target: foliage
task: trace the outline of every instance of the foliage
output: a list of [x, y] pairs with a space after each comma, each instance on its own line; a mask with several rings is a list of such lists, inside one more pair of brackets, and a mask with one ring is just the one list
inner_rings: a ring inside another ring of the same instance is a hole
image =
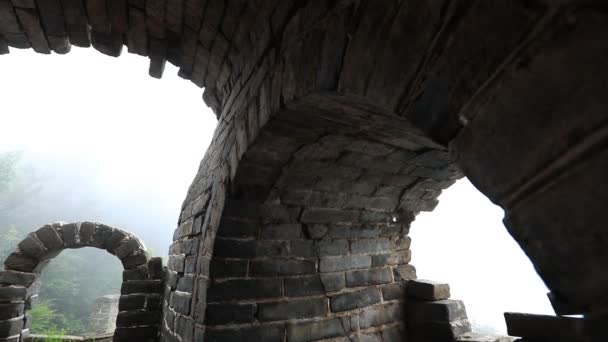
[[44, 338], [40, 338], [34, 339], [34, 342], [63, 342], [66, 340], [62, 337], [65, 337], [66, 333], [67, 332], [63, 329], [51, 328], [49, 329], [44, 331], [39, 334], [44, 335], [46, 336]]

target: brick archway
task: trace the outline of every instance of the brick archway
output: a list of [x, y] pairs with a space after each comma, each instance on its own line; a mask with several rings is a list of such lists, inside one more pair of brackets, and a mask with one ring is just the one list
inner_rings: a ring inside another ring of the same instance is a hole
[[[272, 179], [280, 176], [282, 168], [258, 162], [274, 156], [290, 165], [299, 158], [287, 141], [330, 122], [336, 131], [325, 132], [328, 137], [351, 137], [352, 130], [340, 131], [355, 122], [355, 132], [374, 131], [362, 140], [399, 147], [402, 139], [422, 134], [433, 141], [431, 164], [444, 162], [446, 150], [468, 178], [490, 199], [505, 209], [507, 226], [551, 290], [557, 312], [599, 315], [608, 312], [608, 278], [600, 276], [608, 263], [603, 202], [608, 201], [605, 177], [608, 99], [605, 95], [608, 48], [604, 41], [608, 33], [605, 5], [587, 0], [559, 1], [452, 1], [334, 1], [154, 0], [138, 1], [80, 0], [20, 1], [0, 0], [0, 53], [8, 52], [7, 46], [65, 53], [70, 45], [91, 46], [108, 55], [119, 55], [125, 42], [130, 52], [150, 56], [150, 75], [160, 78], [166, 60], [180, 67], [180, 75], [205, 89], [203, 98], [220, 119], [214, 139], [187, 194], [170, 251], [168, 268], [171, 272], [164, 299], [163, 339], [189, 341], [205, 335], [208, 288], [215, 280], [209, 268], [220, 247], [213, 247], [227, 231], [226, 220], [234, 197], [250, 201], [282, 200], [289, 189], [278, 187], [278, 193], [265, 193], [276, 186]], [[278, 155], [256, 153], [256, 147], [277, 129], [286, 135], [266, 142], [279, 146]], [[411, 200], [410, 205], [423, 207], [431, 204], [440, 186]], [[325, 143], [323, 133], [307, 143], [310, 149]], [[331, 213], [307, 210], [298, 220]], [[278, 335], [287, 336], [286, 327], [277, 326]], [[248, 172], [269, 178], [247, 177]], [[328, 198], [321, 198], [322, 205], [329, 206]], [[273, 336], [260, 335], [261, 340], [271, 340]], [[280, 123], [296, 118], [294, 125]], [[340, 170], [333, 165], [328, 172]]]
[[87, 247], [103, 249], [119, 258], [124, 268], [116, 330], [114, 334], [114, 341], [131, 341], [135, 336], [151, 340], [157, 340], [161, 314], [163, 268], [161, 258], [150, 258], [143, 244], [134, 236], [120, 229], [93, 222], [68, 223], [70, 224], [56, 223], [42, 226], [19, 243], [15, 251], [8, 256], [4, 263], [5, 270], [0, 272], [0, 341], [21, 341], [28, 336], [32, 318], [30, 311], [36, 302], [41, 284], [41, 273], [48, 263], [63, 250]]

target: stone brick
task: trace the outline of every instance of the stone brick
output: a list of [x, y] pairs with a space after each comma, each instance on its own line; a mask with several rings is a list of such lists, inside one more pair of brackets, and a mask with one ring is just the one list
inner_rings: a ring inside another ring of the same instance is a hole
[[7, 270], [3, 271], [0, 271], [0, 285], [14, 285], [28, 287], [37, 279], [37, 275], [33, 273]]
[[121, 342], [134, 341], [138, 340], [143, 341], [157, 341], [159, 334], [159, 327], [155, 326], [141, 326], [137, 327], [118, 327], [114, 332], [114, 341]]
[[148, 256], [146, 252], [142, 250], [136, 250], [136, 251], [129, 255], [121, 259], [122, 264], [125, 269], [131, 269], [142, 266], [142, 265], [146, 265], [148, 261]]
[[19, 286], [20, 287], [14, 286], [10, 286], [8, 287], [0, 287], [0, 302], [26, 301], [25, 300], [27, 293], [27, 288]]
[[315, 274], [315, 275], [295, 277], [288, 277], [284, 278], [284, 292], [285, 296], [291, 297], [306, 296], [320, 294], [325, 292], [323, 284], [321, 281], [320, 276]]
[[351, 243], [351, 252], [354, 254], [365, 254], [378, 253], [386, 251], [390, 251], [394, 248], [394, 244], [391, 240], [384, 238], [379, 238], [375, 239], [364, 239], [353, 241]]
[[239, 327], [224, 329], [219, 329], [207, 328], [204, 341], [221, 341], [230, 342], [253, 341], [284, 342], [285, 332], [285, 328], [281, 325], [270, 325], [272, 326], [250, 327], [245, 327], [241, 328]]
[[179, 291], [191, 293], [193, 292], [195, 276], [186, 274], [178, 279], [177, 286], [177, 290]]
[[116, 328], [126, 327], [130, 327], [150, 325], [160, 325], [161, 312], [157, 311], [120, 311], [116, 317]]
[[317, 248], [317, 252], [320, 257], [331, 256], [343, 255], [348, 254], [349, 250], [349, 244], [348, 240], [343, 239], [339, 240], [321, 240], [316, 243]]
[[219, 260], [215, 258], [211, 261], [211, 266], [210, 273], [213, 278], [238, 277], [242, 277], [246, 276], [248, 268], [248, 260], [221, 259]]
[[513, 336], [522, 337], [526, 340], [539, 341], [584, 341], [585, 329], [585, 319], [574, 317], [565, 317], [507, 312], [504, 314], [509, 336]]
[[[139, 249], [142, 249], [142, 247], [138, 240], [134, 238], [129, 239], [121, 241], [114, 251], [114, 254], [120, 259], [122, 259], [133, 253], [135, 251]], [[82, 234], [82, 229], [84, 226], [81, 229], [81, 236]]]
[[213, 302], [235, 300], [239, 300], [256, 299], [280, 297], [282, 294], [282, 280], [279, 278], [255, 278], [253, 279], [236, 279], [219, 282], [215, 282], [208, 288], [208, 296], [209, 302]]
[[132, 281], [127, 281], [122, 283], [121, 292], [123, 295], [139, 293], [162, 293], [163, 289], [161, 280], [134, 280]]
[[287, 301], [271, 302], [259, 303], [258, 319], [261, 321], [273, 321], [319, 317], [325, 316], [327, 312], [327, 298], [324, 297], [320, 298], [308, 298], [300, 300], [292, 299]]
[[406, 292], [406, 282], [397, 282], [381, 286], [382, 295], [384, 301], [397, 300], [404, 300]]
[[316, 261], [308, 260], [273, 259], [268, 260], [255, 260], [250, 263], [250, 276], [267, 276], [290, 275], [313, 273], [316, 271]]
[[346, 210], [323, 208], [306, 208], [302, 214], [301, 221], [305, 223], [326, 223], [345, 222], [349, 222], [356, 221], [359, 216], [359, 212], [352, 210]]
[[149, 278], [149, 273], [147, 265], [143, 265], [132, 269], [127, 269], [123, 271], [123, 281], [138, 280], [148, 280]]
[[14, 318], [16, 319], [0, 321], [0, 336], [5, 336], [9, 337], [12, 336], [19, 335], [24, 327], [24, 322], [23, 318]]
[[393, 272], [394, 278], [395, 281], [408, 280], [416, 279], [416, 270], [414, 266], [408, 264], [406, 265], [401, 265], [393, 268]]
[[169, 299], [169, 304], [175, 311], [184, 315], [190, 314], [190, 308], [192, 300], [192, 294], [188, 293], [180, 292], [172, 292]]
[[444, 322], [448, 322], [467, 319], [466, 310], [462, 301], [458, 300], [444, 300], [429, 302], [418, 301], [412, 300], [408, 300], [407, 309], [408, 315], [410, 322], [422, 322], [427, 321]]
[[302, 225], [298, 224], [271, 224], [265, 225], [261, 228], [260, 238], [265, 239], [285, 240], [293, 239], [297, 239], [301, 237], [302, 233]]
[[303, 342], [319, 340], [342, 336], [347, 336], [348, 334], [339, 318], [334, 318], [326, 320], [303, 323], [295, 323], [287, 326], [287, 342]]
[[40, 259], [44, 257], [48, 252], [47, 248], [38, 238], [35, 233], [30, 233], [26, 238], [19, 242], [18, 247], [21, 252], [26, 255], [32, 258]]
[[218, 325], [236, 323], [249, 323], [254, 321], [257, 308], [256, 304], [210, 304], [207, 306], [206, 317], [207, 322], [211, 325]]
[[322, 258], [320, 261], [319, 268], [321, 272], [333, 272], [350, 270], [354, 269], [369, 268], [371, 265], [371, 257], [364, 255], [357, 255], [353, 256], [348, 256], [328, 258]]
[[10, 270], [14, 270], [26, 272], [30, 272], [34, 271], [39, 264], [39, 260], [25, 255], [19, 251], [17, 251], [12, 253], [5, 259], [4, 264], [6, 269]]
[[398, 303], [394, 303], [392, 304], [381, 305], [364, 308], [358, 315], [358, 327], [361, 329], [366, 329], [375, 326], [377, 326], [395, 322], [401, 322], [403, 318], [404, 309], [402, 305]]
[[118, 307], [119, 311], [126, 311], [139, 310], [144, 309], [146, 304], [147, 296], [142, 294], [135, 294], [131, 295], [121, 295], [119, 299], [119, 303]]
[[408, 282], [407, 291], [407, 295], [414, 298], [427, 301], [433, 301], [447, 299], [450, 297], [450, 289], [449, 285], [444, 283], [440, 283], [428, 280], [412, 280]]
[[194, 334], [194, 322], [191, 318], [182, 316], [178, 314], [175, 321], [175, 331], [179, 333], [183, 341], [192, 341]]
[[381, 300], [379, 291], [375, 286], [363, 289], [339, 294], [330, 297], [330, 305], [332, 312], [337, 312], [350, 310], [358, 308], [362, 308], [376, 303]]
[[0, 320], [8, 320], [22, 316], [24, 312], [24, 304], [22, 303], [9, 303], [5, 304], [0, 304]]
[[45, 225], [36, 231], [36, 235], [41, 242], [43, 243], [47, 250], [51, 251], [55, 251], [61, 249], [64, 245], [63, 241], [57, 232], [56, 229], [49, 225]]
[[393, 281], [393, 277], [391, 269], [387, 267], [388, 268], [384, 268], [365, 270], [358, 270], [346, 272], [346, 286], [351, 287], [375, 285], [388, 283]]
[[338, 291], [346, 287], [345, 278], [345, 273], [330, 273], [328, 274], [320, 274], [320, 279], [325, 290], [325, 291], [330, 292]]

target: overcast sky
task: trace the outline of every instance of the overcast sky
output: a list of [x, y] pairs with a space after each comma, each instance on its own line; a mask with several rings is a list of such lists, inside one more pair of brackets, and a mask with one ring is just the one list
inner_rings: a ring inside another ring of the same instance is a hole
[[[170, 242], [182, 201], [212, 135], [216, 122], [215, 117], [201, 99], [202, 90], [177, 76], [177, 70], [168, 64], [162, 81], [147, 76], [148, 59], [124, 53], [118, 60], [90, 50], [74, 48], [67, 56], [37, 55], [30, 51], [12, 50], [10, 55], [0, 56], [0, 93], [2, 97], [0, 112], [0, 151], [22, 150], [48, 161], [85, 169], [97, 176], [90, 183], [111, 200], [130, 202], [139, 201], [141, 222], [146, 222], [145, 203], [154, 202], [154, 206], [173, 214], [175, 219], [153, 232], [147, 232], [145, 227], [132, 228], [142, 234], [154, 234], [153, 239], [167, 242], [161, 250], [164, 254]], [[435, 211], [419, 215], [411, 228], [413, 263], [417, 268], [419, 277], [448, 282], [452, 288], [453, 298], [464, 299], [470, 318], [480, 325], [488, 325], [505, 332], [502, 311], [514, 311], [552, 314], [546, 295], [547, 290], [527, 258], [502, 225], [503, 210], [493, 205], [466, 180], [462, 180], [443, 194]]]

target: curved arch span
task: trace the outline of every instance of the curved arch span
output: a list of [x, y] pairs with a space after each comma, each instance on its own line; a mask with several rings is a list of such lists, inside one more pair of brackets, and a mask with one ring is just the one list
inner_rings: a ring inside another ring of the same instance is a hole
[[152, 341], [157, 340], [161, 315], [163, 268], [161, 258], [149, 256], [144, 245], [136, 236], [117, 228], [94, 222], [78, 222], [76, 223], [56, 223], [44, 225], [30, 234], [20, 242], [14, 252], [9, 255], [4, 262], [5, 270], [0, 271], [0, 341], [22, 341], [28, 336], [32, 321], [31, 310], [37, 300], [41, 282], [41, 273], [51, 260], [64, 250], [87, 247], [103, 249], [120, 259], [124, 269], [114, 341], [129, 341], [136, 337]]

